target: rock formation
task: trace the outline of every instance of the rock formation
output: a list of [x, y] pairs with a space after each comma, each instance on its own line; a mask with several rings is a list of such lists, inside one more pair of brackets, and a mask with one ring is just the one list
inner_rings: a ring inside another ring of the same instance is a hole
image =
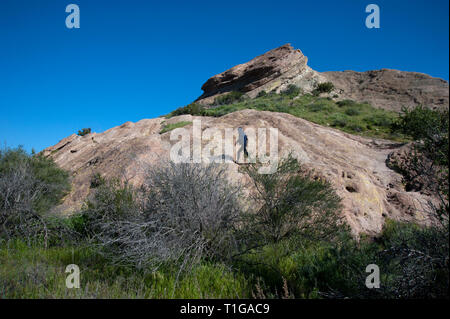
[[[84, 136], [71, 135], [43, 151], [44, 155], [52, 157], [59, 166], [72, 173], [73, 189], [58, 209], [66, 214], [79, 209], [91, 190], [90, 182], [93, 175], [99, 173], [105, 178], [118, 177], [137, 185], [142, 184], [145, 174], [145, 167], [169, 160], [170, 149], [175, 142], [169, 139], [171, 132], [159, 134], [165, 125], [183, 121], [191, 122], [195, 119], [201, 119], [203, 130], [210, 128], [222, 129], [243, 127], [264, 128], [278, 128], [278, 151], [281, 157], [293, 152], [303, 166], [314, 171], [317, 176], [330, 181], [343, 201], [343, 213], [355, 234], [362, 233], [375, 234], [380, 232], [386, 218], [417, 221], [423, 223], [430, 222], [423, 209], [430, 197], [413, 189], [406, 189], [400, 174], [386, 166], [387, 161], [401, 158], [400, 146], [392, 142], [355, 136], [327, 127], [323, 127], [285, 113], [265, 112], [253, 110], [242, 110], [218, 118], [184, 115], [171, 118], [144, 119], [136, 123], [129, 122], [101, 133], [91, 133]], [[448, 107], [448, 82], [422, 74], [389, 70], [358, 72], [349, 71], [318, 73], [307, 66], [307, 59], [300, 50], [295, 50], [289, 45], [284, 45], [211, 78], [202, 86], [204, 93], [197, 101], [207, 105], [213, 102], [216, 97], [231, 91], [241, 91], [254, 98], [261, 90], [281, 92], [291, 84], [299, 86], [306, 92], [311, 92], [317, 83], [334, 82], [335, 90], [331, 94], [339, 99], [350, 98], [359, 101], [368, 101], [377, 107], [394, 110], [398, 110], [404, 105], [424, 104], [430, 107]], [[239, 171], [239, 164], [228, 162], [231, 180], [241, 182], [246, 179]], [[249, 140], [249, 150], [254, 141]], [[192, 123], [184, 128], [192, 129]]]
[[232, 91], [238, 91], [243, 92], [253, 98], [261, 91], [271, 92], [272, 91], [279, 92], [284, 89], [291, 83], [303, 88], [305, 92], [309, 92], [313, 90], [316, 83], [325, 82], [326, 78], [310, 68], [307, 64], [307, 57], [299, 50], [295, 50], [289, 43], [257, 57], [246, 63], [238, 65], [222, 73], [215, 75], [203, 84], [202, 89], [205, 93], [196, 100], [203, 104], [211, 104], [217, 96]]
[[[273, 127], [278, 129], [278, 139], [279, 155], [284, 156], [291, 152], [297, 157], [303, 166], [314, 171], [316, 175], [331, 182], [339, 195], [343, 199], [344, 213], [347, 221], [355, 233], [377, 234], [380, 230], [386, 218], [401, 220], [413, 220], [426, 223], [427, 217], [420, 208], [424, 206], [429, 198], [418, 192], [407, 192], [402, 183], [402, 176], [386, 166], [386, 160], [391, 152], [397, 150], [400, 146], [391, 142], [358, 137], [330, 128], [318, 125], [285, 113], [265, 112], [253, 110], [244, 110], [216, 118], [185, 115], [174, 117], [168, 120], [161, 118], [142, 120], [136, 123], [129, 122], [99, 134], [93, 133], [83, 136], [73, 135], [61, 141], [56, 145], [43, 151], [44, 155], [51, 156], [59, 166], [71, 172], [73, 177], [73, 191], [68, 195], [60, 209], [67, 213], [80, 208], [83, 201], [90, 192], [90, 181], [93, 174], [100, 173], [105, 177], [118, 177], [137, 185], [141, 184], [144, 178], [146, 165], [153, 165], [169, 159], [169, 151], [174, 142], [169, 139], [171, 132], [159, 133], [165, 124], [201, 119], [202, 129], [213, 128], [222, 129], [226, 128]], [[246, 178], [238, 171], [239, 165], [235, 163], [228, 163], [231, 180], [242, 182]], [[192, 130], [192, 124], [184, 127], [188, 130]], [[249, 140], [249, 150], [254, 142]]]
[[248, 62], [236, 66], [224, 72], [211, 77], [202, 87], [204, 93], [198, 98], [198, 102], [207, 105], [213, 103], [216, 97], [231, 91], [240, 91], [253, 98], [262, 90], [279, 92], [285, 89], [288, 85], [293, 84], [303, 89], [307, 93], [312, 91], [317, 83], [332, 82], [336, 88], [329, 96], [337, 96], [336, 100], [351, 99], [360, 102], [366, 101], [378, 108], [400, 111], [402, 106], [411, 107], [420, 104], [431, 108], [448, 107], [449, 103], [449, 86], [447, 81], [424, 74], [418, 73], [384, 69], [380, 70], [363, 72], [348, 71], [338, 72], [326, 72], [320, 73], [313, 70], [307, 65], [307, 57], [299, 50], [295, 50], [291, 45], [286, 44], [255, 58]]

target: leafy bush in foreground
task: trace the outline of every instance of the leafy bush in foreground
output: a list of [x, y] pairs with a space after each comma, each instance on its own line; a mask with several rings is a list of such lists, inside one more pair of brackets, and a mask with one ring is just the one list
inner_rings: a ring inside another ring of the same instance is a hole
[[265, 245], [269, 243], [276, 243], [293, 236], [299, 236], [311, 239], [330, 238], [336, 234], [341, 223], [340, 206], [340, 199], [336, 194], [329, 183], [313, 177], [301, 168], [297, 160], [290, 155], [286, 158], [281, 160], [275, 173], [271, 174], [262, 174], [258, 173], [259, 165], [251, 163], [242, 170], [250, 177], [254, 187], [254, 192], [250, 195], [256, 209], [249, 217], [250, 221], [248, 227], [251, 234], [247, 236], [255, 241], [255, 246]]
[[132, 186], [123, 183], [116, 179], [112, 179], [104, 181], [96, 187], [90, 198], [86, 201], [85, 206], [80, 213], [73, 215], [70, 220], [76, 231], [89, 238], [94, 237], [99, 235], [104, 227], [115, 221], [130, 219], [137, 215], [140, 209], [136, 190]]
[[[235, 250], [234, 227], [240, 211], [238, 200], [239, 188], [232, 188], [225, 178], [225, 169], [216, 165], [176, 164], [170, 162], [170, 164], [149, 168], [144, 186], [139, 195], [143, 205], [133, 206], [132, 195], [126, 196], [125, 206], [120, 205], [120, 216], [114, 204], [123, 203], [110, 195], [105, 198], [96, 196], [98, 205], [101, 209], [98, 215], [103, 217], [96, 222], [96, 236], [108, 257], [117, 262], [130, 264], [151, 269], [158, 269], [161, 265], [169, 263], [177, 264], [180, 273], [204, 260], [227, 261]], [[115, 194], [114, 189], [105, 189], [106, 194]], [[104, 213], [104, 207], [110, 209], [116, 214]], [[120, 187], [115, 189], [122, 192]]]
[[69, 177], [66, 172], [57, 167], [53, 161], [41, 155], [30, 156], [21, 148], [11, 149], [0, 150], [0, 238], [8, 240], [12, 238], [19, 237], [23, 238], [28, 241], [37, 239], [39, 237], [44, 239], [47, 244], [51, 233], [50, 224], [44, 214], [54, 206], [59, 203], [62, 198], [70, 189]]

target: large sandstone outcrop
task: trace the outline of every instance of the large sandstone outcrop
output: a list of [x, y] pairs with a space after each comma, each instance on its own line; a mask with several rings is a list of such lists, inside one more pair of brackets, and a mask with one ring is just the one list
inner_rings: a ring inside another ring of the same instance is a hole
[[364, 72], [347, 71], [339, 72], [326, 72], [320, 73], [313, 70], [307, 65], [307, 57], [299, 50], [295, 50], [291, 45], [286, 44], [255, 58], [248, 62], [236, 66], [224, 72], [211, 77], [202, 87], [204, 93], [196, 100], [200, 103], [208, 105], [213, 103], [216, 97], [231, 91], [240, 91], [253, 98], [263, 89], [267, 92], [274, 91], [278, 93], [291, 84], [301, 87], [305, 93], [311, 92], [317, 83], [330, 81], [335, 85], [335, 89], [329, 96], [338, 95], [337, 100], [352, 99], [361, 102], [367, 101], [377, 108], [400, 111], [402, 106], [411, 107], [421, 104], [433, 108], [449, 107], [449, 85], [447, 81], [420, 73], [384, 69]]
[[[423, 213], [430, 197], [410, 189], [406, 190], [401, 175], [385, 165], [400, 157], [404, 148], [391, 142], [353, 136], [334, 129], [314, 124], [289, 114], [245, 110], [228, 114], [220, 118], [179, 116], [167, 120], [163, 118], [145, 119], [135, 123], [129, 122], [101, 133], [91, 133], [82, 137], [74, 134], [43, 151], [44, 155], [52, 157], [60, 167], [72, 172], [73, 189], [58, 209], [66, 213], [78, 210], [90, 192], [91, 178], [96, 172], [106, 177], [117, 177], [137, 185], [143, 182], [145, 167], [169, 160], [171, 147], [175, 142], [169, 140], [170, 132], [159, 134], [165, 125], [183, 121], [201, 120], [203, 130], [210, 128], [220, 129], [241, 127], [245, 128], [278, 128], [278, 150], [281, 157], [292, 152], [306, 168], [313, 170], [317, 176], [329, 180], [343, 200], [343, 214], [355, 233], [375, 234], [380, 231], [386, 218], [401, 220], [413, 220], [423, 223], [430, 223], [428, 217]], [[318, 73], [307, 66], [307, 59], [300, 50], [295, 50], [289, 45], [284, 45], [211, 78], [202, 87], [204, 94], [198, 99], [198, 103], [211, 104], [216, 97], [231, 91], [241, 91], [254, 98], [261, 90], [281, 92], [291, 84], [299, 86], [306, 92], [311, 92], [317, 83], [332, 81], [336, 88], [330, 95], [339, 94], [338, 99], [350, 98], [359, 101], [368, 101], [377, 107], [399, 111], [401, 107], [422, 104], [432, 107], [448, 107], [448, 82], [422, 74], [389, 70], [358, 72], [349, 71]], [[245, 182], [245, 177], [239, 171], [239, 165], [233, 162], [225, 164], [229, 166], [230, 178], [236, 182]], [[249, 147], [256, 142], [249, 140]], [[192, 124], [184, 128], [192, 129]]]
[[[242, 110], [219, 118], [195, 117], [188, 115], [177, 116], [167, 120], [163, 118], [145, 119], [135, 123], [129, 122], [101, 133], [92, 133], [82, 137], [75, 134], [44, 150], [44, 154], [53, 158], [59, 166], [71, 172], [73, 177], [73, 190], [66, 198], [60, 209], [64, 212], [69, 213], [79, 208], [90, 191], [90, 181], [93, 174], [98, 172], [107, 177], [117, 177], [128, 180], [136, 185], [142, 183], [144, 166], [158, 164], [161, 160], [168, 161], [171, 147], [175, 142], [169, 139], [171, 132], [159, 133], [164, 124], [201, 119], [202, 129], [213, 128], [221, 130], [225, 128], [266, 128], [273, 127], [278, 129], [278, 140], [279, 154], [283, 156], [291, 151], [304, 166], [315, 171], [316, 175], [331, 182], [343, 201], [344, 207], [343, 214], [355, 233], [377, 234], [380, 230], [386, 218], [392, 218], [398, 220], [415, 220], [426, 224], [427, 220], [422, 208], [428, 198], [417, 192], [407, 192], [404, 188], [401, 175], [385, 166], [388, 155], [400, 146], [391, 142], [358, 137], [327, 127], [323, 127], [285, 113], [265, 112], [253, 110]], [[239, 171], [239, 164], [228, 162], [230, 178], [236, 182], [242, 182], [246, 179]], [[188, 130], [192, 130], [192, 124], [184, 127]], [[255, 141], [249, 140], [249, 149]], [[202, 144], [208, 142], [203, 139]]]
[[238, 65], [222, 73], [215, 75], [203, 84], [202, 89], [205, 93], [199, 97], [197, 101], [203, 104], [211, 104], [217, 96], [232, 91], [238, 91], [246, 93], [249, 97], [255, 97], [261, 90], [279, 92], [284, 89], [291, 83], [303, 88], [305, 92], [309, 92], [313, 90], [316, 83], [324, 82], [326, 79], [307, 65], [307, 57], [299, 50], [295, 50], [289, 43], [257, 57], [246, 63]]

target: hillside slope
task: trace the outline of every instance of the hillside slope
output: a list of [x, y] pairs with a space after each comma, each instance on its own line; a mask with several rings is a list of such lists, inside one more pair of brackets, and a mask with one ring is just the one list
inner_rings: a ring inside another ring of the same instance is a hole
[[[284, 156], [291, 152], [297, 157], [302, 165], [315, 171], [315, 175], [330, 181], [343, 200], [345, 217], [355, 233], [375, 234], [380, 232], [386, 218], [401, 220], [413, 220], [423, 223], [427, 223], [427, 217], [422, 214], [420, 208], [426, 203], [427, 197], [416, 192], [406, 192], [401, 181], [401, 176], [386, 166], [387, 155], [396, 150], [400, 146], [389, 141], [370, 139], [352, 135], [330, 128], [315, 124], [289, 114], [252, 110], [243, 110], [220, 117], [193, 117], [189, 115], [176, 116], [168, 120], [163, 118], [145, 119], [135, 123], [129, 122], [101, 133], [92, 133], [81, 137], [74, 134], [43, 151], [44, 155], [51, 156], [59, 166], [71, 172], [73, 179], [73, 190], [58, 209], [66, 213], [79, 209], [90, 190], [90, 181], [94, 173], [100, 173], [105, 177], [118, 177], [139, 186], [145, 175], [145, 167], [169, 159], [170, 148], [177, 141], [170, 141], [170, 132], [159, 134], [164, 125], [182, 122], [191, 122], [195, 119], [200, 119], [203, 131], [208, 128], [216, 128], [220, 130], [226, 128], [273, 127], [278, 129], [279, 154]], [[222, 164], [229, 165], [230, 178], [239, 183], [245, 183], [245, 177], [238, 171], [239, 165], [235, 163]], [[192, 130], [192, 124], [188, 124], [185, 129]], [[249, 140], [249, 149], [254, 141]], [[202, 140], [203, 145], [209, 141]]]

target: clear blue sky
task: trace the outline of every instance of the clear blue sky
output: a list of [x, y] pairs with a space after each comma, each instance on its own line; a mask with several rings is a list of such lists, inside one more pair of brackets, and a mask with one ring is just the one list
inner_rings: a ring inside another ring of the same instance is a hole
[[[27, 150], [34, 148], [39, 151], [84, 127], [91, 127], [93, 131], [100, 132], [128, 121], [136, 121], [165, 114], [179, 106], [188, 104], [202, 93], [200, 87], [209, 77], [285, 43], [290, 43], [309, 57], [309, 66], [319, 71], [352, 69], [358, 71], [385, 68], [422, 72], [449, 80], [449, 4], [447, 0], [388, 0], [254, 1], [209, 1], [59, 0], [0, 0], [0, 142], [9, 146], [24, 145]], [[65, 25], [65, 6], [71, 3], [79, 4], [81, 14], [81, 29], [67, 29]], [[381, 29], [367, 29], [365, 25], [365, 6], [371, 3], [379, 4], [381, 14]]]

